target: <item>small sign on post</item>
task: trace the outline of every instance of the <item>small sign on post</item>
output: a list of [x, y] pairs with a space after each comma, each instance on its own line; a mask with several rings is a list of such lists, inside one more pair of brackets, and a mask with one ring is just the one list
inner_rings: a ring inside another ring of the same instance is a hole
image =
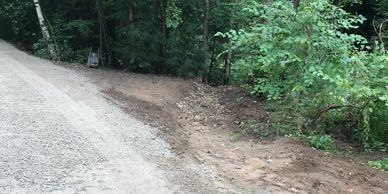
[[97, 68], [98, 66], [99, 61], [98, 52], [96, 53], [92, 51], [92, 49], [91, 47], [88, 58], [87, 66], [91, 68]]

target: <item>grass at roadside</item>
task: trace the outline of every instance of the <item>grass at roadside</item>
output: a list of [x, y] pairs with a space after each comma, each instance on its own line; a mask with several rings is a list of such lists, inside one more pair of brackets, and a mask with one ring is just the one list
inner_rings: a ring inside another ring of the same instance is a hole
[[388, 170], [388, 158], [384, 158], [380, 160], [369, 161], [368, 164], [370, 167], [380, 170], [384, 171]]

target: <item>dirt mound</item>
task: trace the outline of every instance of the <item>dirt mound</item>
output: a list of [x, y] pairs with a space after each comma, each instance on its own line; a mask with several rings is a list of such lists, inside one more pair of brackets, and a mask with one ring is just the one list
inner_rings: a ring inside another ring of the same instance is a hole
[[368, 154], [353, 155], [349, 157], [329, 154], [321, 151], [314, 150], [304, 143], [296, 139], [279, 137], [264, 140], [256, 139], [246, 139], [236, 142], [229, 141], [231, 136], [238, 128], [242, 121], [253, 119], [266, 122], [268, 116], [265, 111], [261, 109], [262, 102], [251, 98], [239, 88], [233, 87], [226, 87], [214, 88], [188, 80], [165, 77], [141, 75], [111, 71], [91, 70], [79, 67], [78, 71], [98, 79], [97, 84], [105, 88], [105, 92], [112, 102], [117, 103], [128, 113], [160, 129], [160, 135], [173, 145], [176, 152], [186, 157], [193, 157], [199, 162], [216, 168], [219, 175], [224, 177], [238, 187], [243, 193], [259, 191], [263, 189], [277, 193], [386, 193], [388, 189], [388, 173], [375, 170], [367, 167]]
[[131, 95], [127, 95], [112, 88], [102, 92], [107, 94], [107, 98], [112, 98], [114, 103], [123, 109], [126, 113], [131, 114], [136, 118], [160, 130], [160, 134], [159, 135], [164, 137], [170, 144], [174, 151], [178, 152], [182, 152], [187, 149], [188, 143], [181, 130], [178, 130], [181, 128], [180, 124], [174, 119], [172, 115], [164, 110], [159, 106], [156, 105], [151, 102], [144, 101]]

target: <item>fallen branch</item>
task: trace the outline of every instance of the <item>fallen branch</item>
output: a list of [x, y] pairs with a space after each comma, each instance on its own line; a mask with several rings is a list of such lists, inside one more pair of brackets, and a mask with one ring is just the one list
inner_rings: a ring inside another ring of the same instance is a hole
[[355, 106], [351, 105], [331, 105], [320, 109], [317, 113], [313, 121], [313, 123], [315, 123], [320, 119], [323, 114], [331, 110], [343, 108], [355, 108]]
[[382, 21], [378, 28], [378, 30], [375, 24], [375, 20], [372, 21], [374, 22], [372, 22], [374, 30], [378, 37], [382, 45], [384, 50], [385, 50], [385, 45], [382, 33], [383, 27], [386, 22], [388, 22], [388, 19], [384, 19], [386, 20]]

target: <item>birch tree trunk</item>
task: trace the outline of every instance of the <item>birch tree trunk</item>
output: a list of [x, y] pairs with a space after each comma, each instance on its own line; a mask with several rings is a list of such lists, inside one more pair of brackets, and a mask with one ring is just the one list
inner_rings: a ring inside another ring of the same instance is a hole
[[36, 10], [40, 26], [42, 31], [43, 37], [47, 43], [48, 44], [48, 48], [50, 55], [53, 60], [57, 60], [58, 58], [58, 56], [55, 50], [55, 47], [51, 39], [51, 37], [48, 29], [45, 23], [45, 21], [42, 12], [39, 2], [39, 0], [33, 0]]

